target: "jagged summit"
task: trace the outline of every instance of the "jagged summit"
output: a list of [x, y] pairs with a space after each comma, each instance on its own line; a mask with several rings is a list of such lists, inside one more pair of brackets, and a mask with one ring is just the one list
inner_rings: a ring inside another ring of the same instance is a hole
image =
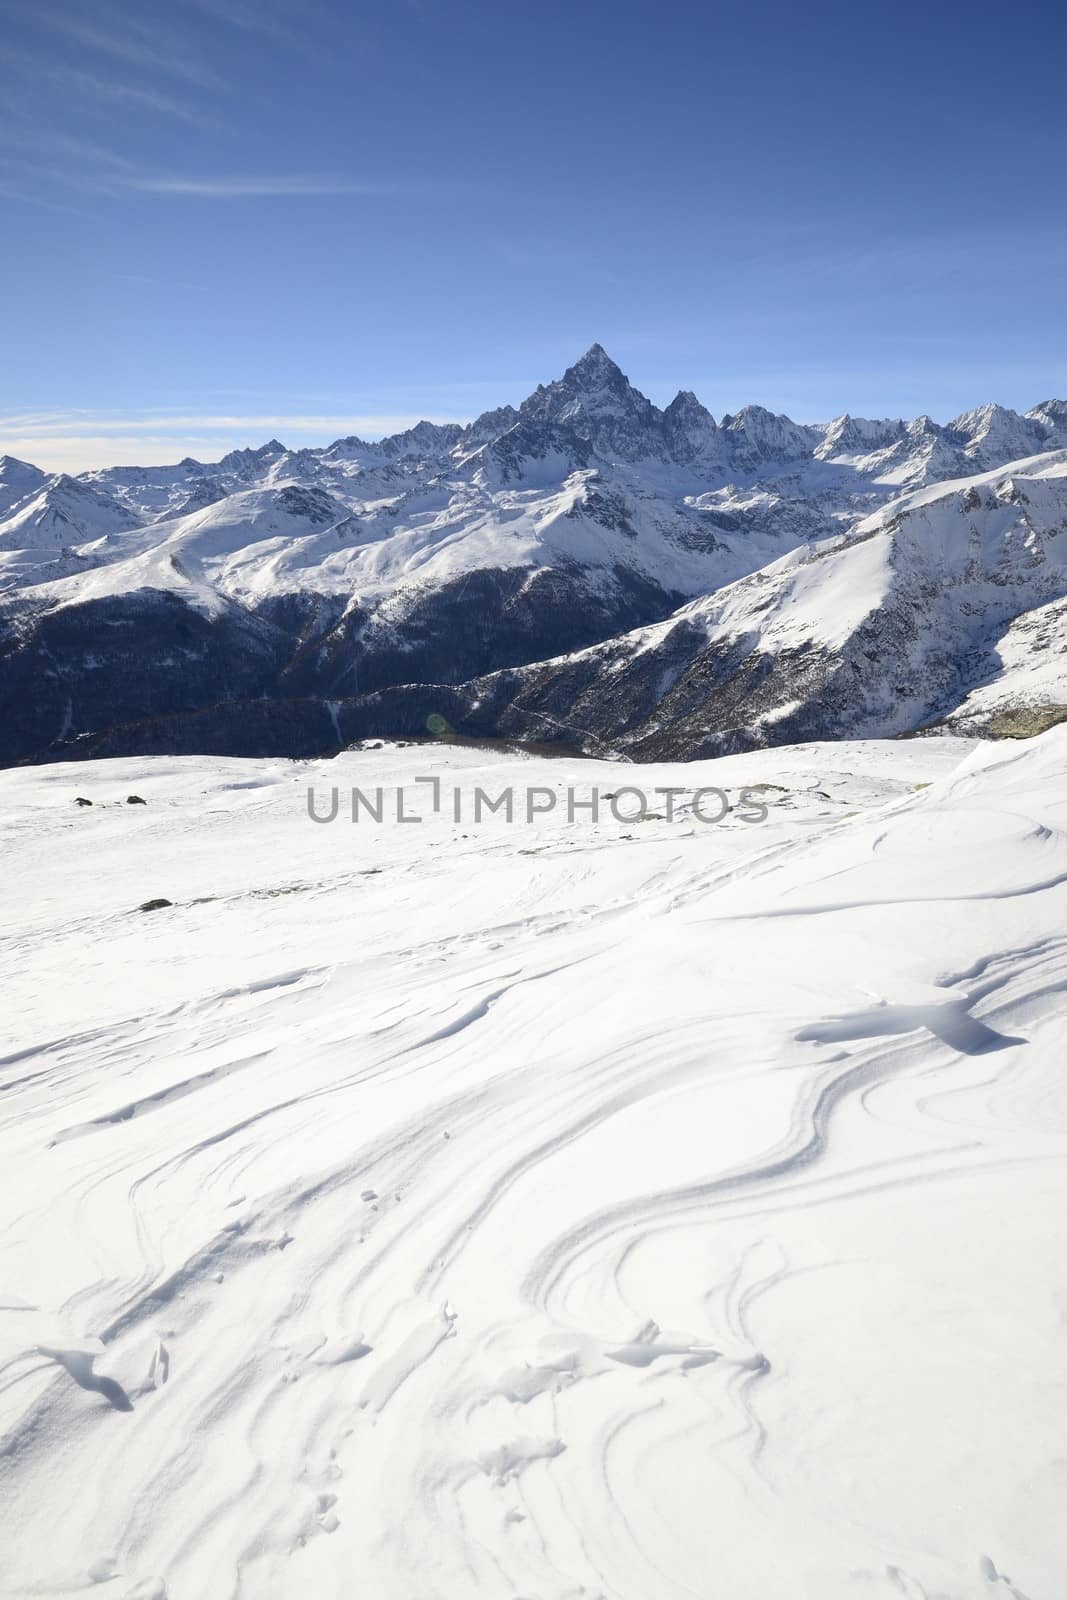
[[683, 389], [661, 410], [636, 387], [599, 340], [593, 342], [556, 380], [538, 386], [517, 408], [509, 404], [486, 410], [468, 424], [422, 420], [403, 431], [374, 440], [350, 435], [323, 447], [290, 449], [275, 437], [260, 446], [234, 449], [213, 463], [187, 456], [174, 467], [99, 468], [79, 475], [50, 475], [12, 455], [0, 455], [0, 518], [5, 518], [51, 480], [78, 494], [85, 483], [113, 492], [151, 518], [177, 509], [189, 495], [205, 492], [190, 480], [206, 478], [232, 487], [291, 474], [310, 478], [345, 470], [384, 473], [383, 482], [459, 463], [515, 433], [504, 449], [520, 472], [523, 459], [544, 459], [547, 449], [570, 457], [578, 466], [591, 455], [622, 462], [660, 461], [750, 479], [809, 458], [871, 475], [879, 481], [909, 486], [1067, 445], [1067, 400], [1049, 398], [1021, 414], [990, 401], [941, 424], [926, 416], [870, 420], [845, 412], [827, 422], [806, 425], [753, 403], [717, 421], [691, 389]]
[[638, 409], [651, 409], [651, 403], [632, 385], [621, 369], [598, 343], [594, 343], [579, 359], [565, 370], [562, 377], [546, 385], [540, 385], [519, 409], [522, 414], [558, 414], [577, 398], [599, 404], [612, 400], [623, 405], [636, 405]]
[[462, 425], [455, 423], [436, 423], [423, 419], [403, 432], [380, 441], [379, 448], [385, 456], [416, 455], [420, 453], [446, 452], [458, 442], [464, 431]]
[[679, 390], [666, 409], [670, 411], [681, 411], [696, 410], [706, 415], [710, 415], [692, 390]]
[[904, 435], [905, 425], [902, 419], [868, 419], [844, 413], [825, 426], [822, 442], [814, 450], [815, 458], [825, 460], [863, 458], [898, 442]]
[[601, 344], [594, 342], [574, 364], [566, 370], [565, 377], [572, 377], [580, 381], [595, 384], [626, 384], [628, 381], [618, 365], [609, 355]]
[[1025, 413], [1028, 418], [1050, 422], [1067, 423], [1067, 400], [1061, 399], [1049, 399], [1039, 403]]
[[655, 453], [654, 433], [662, 416], [647, 398], [636, 389], [599, 343], [594, 345], [556, 381], [540, 386], [518, 408], [522, 421], [565, 427], [608, 459], [637, 460]]
[[53, 494], [60, 493], [81, 496], [91, 496], [93, 492], [89, 485], [71, 474], [61, 472], [56, 474], [49, 480], [48, 487], [49, 492]]
[[810, 455], [821, 440], [822, 431], [819, 427], [797, 424], [784, 414], [775, 414], [760, 405], [748, 405], [737, 413], [722, 417], [721, 427], [727, 438], [727, 445], [731, 458], [742, 470], [757, 471], [769, 465], [781, 464]]
[[725, 466], [725, 449], [722, 434], [711, 414], [691, 390], [680, 390], [663, 412], [663, 427], [669, 459], [680, 464], [704, 463], [711, 471]]
[[1038, 422], [993, 402], [988, 402], [959, 416], [948, 425], [948, 430], [969, 461], [992, 466], [999, 460], [1024, 457], [1042, 451], [1047, 430]]
[[521, 420], [563, 430], [607, 460], [630, 462], [657, 461], [679, 465], [701, 464], [709, 472], [723, 471], [727, 462], [720, 432], [713, 417], [691, 390], [681, 390], [662, 412], [633, 383], [599, 343], [594, 343], [557, 381], [539, 387], [518, 409]]
[[287, 453], [287, 449], [277, 438], [273, 438], [262, 446], [254, 448], [237, 449], [222, 457], [218, 464], [221, 469], [239, 474], [253, 471]]
[[497, 440], [515, 426], [519, 419], [519, 411], [510, 404], [483, 412], [465, 429], [462, 444], [464, 452], [476, 450], [482, 446]]

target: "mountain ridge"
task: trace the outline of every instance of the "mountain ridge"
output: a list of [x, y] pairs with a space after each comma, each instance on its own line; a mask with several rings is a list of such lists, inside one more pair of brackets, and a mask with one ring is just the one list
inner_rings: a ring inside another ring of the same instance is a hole
[[[180, 723], [219, 751], [250, 754], [308, 743], [286, 706], [304, 705], [315, 750], [369, 733], [409, 735], [434, 714], [484, 732], [523, 729], [533, 739], [535, 717], [554, 717], [572, 743], [619, 737], [636, 752], [668, 743], [671, 756], [802, 733], [809, 738], [853, 727], [862, 706], [872, 727], [901, 733], [928, 716], [957, 714], [948, 685], [976, 694], [974, 660], [990, 660], [997, 639], [978, 637], [979, 624], [1008, 641], [1004, 674], [1050, 705], [1067, 698], [1061, 667], [1032, 671], [1032, 641], [1058, 638], [1060, 600], [1067, 597], [1056, 452], [1067, 449], [1067, 401], [1041, 400], [1024, 415], [987, 402], [949, 421], [863, 418], [844, 413], [827, 423], [801, 424], [756, 405], [716, 419], [687, 388], [661, 409], [639, 391], [599, 343], [553, 380], [467, 424], [422, 422], [382, 441], [349, 438], [293, 451], [276, 438], [205, 463], [188, 457], [171, 467], [120, 467], [49, 476], [11, 457], [0, 460], [0, 558], [0, 761], [53, 760], [109, 746], [123, 751]], [[862, 571], [897, 677], [911, 675], [893, 703], [878, 699], [860, 647], [812, 631], [802, 663], [786, 635], [770, 637], [757, 610], [711, 648], [699, 622], [746, 584], [770, 617], [786, 573], [808, 572], [845, 598], [844, 569]], [[901, 654], [900, 596], [927, 598], [939, 582], [967, 586], [932, 546], [950, 535], [957, 544], [962, 520], [972, 612], [933, 607], [934, 638], [912, 659]], [[887, 585], [853, 553], [899, 517], [916, 526], [924, 494], [957, 508], [921, 544], [897, 536], [886, 546], [908, 581]], [[1012, 582], [980, 527], [1012, 524]], [[262, 703], [246, 737], [234, 708], [251, 696]], [[971, 705], [970, 722], [1009, 703], [990, 694]], [[659, 675], [646, 680], [648, 628], [667, 631], [651, 651]], [[990, 604], [990, 591], [1014, 597], [1008, 614]], [[800, 690], [801, 711], [787, 714], [789, 683]], [[693, 706], [676, 715], [682, 679]], [[988, 474], [1013, 476], [1003, 496]]]

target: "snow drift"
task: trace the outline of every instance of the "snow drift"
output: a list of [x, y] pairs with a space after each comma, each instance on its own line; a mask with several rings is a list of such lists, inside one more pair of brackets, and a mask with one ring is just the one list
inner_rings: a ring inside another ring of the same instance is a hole
[[[374, 749], [312, 764], [166, 758], [63, 764], [0, 774], [8, 897], [7, 1046], [0, 1111], [4, 1224], [0, 1318], [1, 1591], [72, 1598], [98, 1583], [129, 1600], [316, 1597], [673, 1600], [720, 1593], [746, 1600], [1051, 1597], [1062, 1589], [1062, 1237], [1067, 1145], [1062, 991], [1067, 975], [1067, 730], [1010, 747], [949, 739], [800, 746], [682, 767], [535, 760], [458, 750]], [[762, 787], [769, 820], [702, 825], [684, 797], [672, 823], [659, 808], [641, 824], [554, 810], [527, 823], [469, 819], [473, 788], [512, 784], [611, 792], [633, 785]], [[310, 821], [305, 791], [414, 785], [422, 775], [461, 795], [418, 825]]]

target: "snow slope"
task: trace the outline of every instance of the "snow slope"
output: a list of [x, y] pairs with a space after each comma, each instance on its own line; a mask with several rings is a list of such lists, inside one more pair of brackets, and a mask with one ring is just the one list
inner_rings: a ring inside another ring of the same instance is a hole
[[403, 524], [356, 516], [326, 491], [293, 483], [241, 491], [127, 537], [79, 545], [79, 554], [98, 569], [93, 578], [78, 576], [59, 587], [39, 583], [33, 597], [74, 605], [86, 598], [172, 584], [167, 569], [193, 567], [223, 595], [252, 602], [300, 592], [335, 594], [347, 599], [382, 600], [409, 586], [440, 587], [479, 570], [537, 570], [566, 562], [593, 574], [625, 566], [675, 593], [700, 594], [718, 579], [748, 570], [756, 550], [769, 557], [778, 553], [778, 539], [727, 541], [707, 540], [704, 550], [677, 536], [687, 531], [683, 514], [670, 522], [659, 504], [642, 514], [640, 487], [632, 485], [633, 501], [619, 506], [623, 527], [596, 517], [599, 474], [593, 469], [535, 486], [527, 482], [489, 494], [480, 480], [414, 490], [405, 498]]
[[81, 480], [62, 474], [48, 480], [40, 492], [21, 502], [0, 525], [0, 547], [10, 550], [51, 549], [82, 542], [88, 537], [101, 536], [136, 526], [139, 519], [115, 499], [94, 489]]
[[5, 455], [0, 458], [0, 517], [6, 517], [14, 508], [40, 490], [47, 480], [46, 474], [39, 468], [9, 455]]
[[[1062, 1591], [1063, 1214], [1067, 1196], [1063, 989], [1067, 976], [1067, 729], [1016, 746], [952, 740], [808, 745], [671, 768], [524, 758], [437, 747], [364, 750], [321, 763], [163, 758], [62, 765], [0, 773], [7, 890], [0, 1329], [0, 1592], [14, 1599], [102, 1592], [133, 1600], [352, 1600], [590, 1600], [1051, 1600]], [[671, 822], [661, 797], [643, 823], [556, 808], [527, 822], [471, 818], [474, 788], [598, 789], [631, 814], [633, 783], [682, 787]], [[331, 790], [406, 788], [419, 824], [308, 820], [309, 783], [325, 809]], [[700, 823], [689, 799], [696, 784], [758, 789], [769, 819]]]
[[969, 729], [980, 732], [992, 711], [1067, 705], [1067, 661], [1063, 649], [1062, 622], [1067, 589], [1067, 452], [1058, 450], [980, 475], [911, 491], [856, 524], [851, 532], [791, 551], [765, 567], [678, 610], [662, 622], [582, 651], [483, 680], [468, 689], [466, 707], [499, 706], [500, 730], [517, 737], [546, 712], [568, 727], [646, 755], [703, 754], [744, 743], [786, 743], [814, 735], [887, 736], [958, 716]]

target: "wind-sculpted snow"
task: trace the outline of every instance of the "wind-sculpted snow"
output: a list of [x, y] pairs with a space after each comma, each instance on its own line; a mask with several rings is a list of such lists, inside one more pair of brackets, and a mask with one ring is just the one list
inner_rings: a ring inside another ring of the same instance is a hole
[[[1017, 746], [952, 739], [800, 746], [675, 767], [509, 757], [450, 747], [367, 749], [317, 763], [160, 758], [59, 765], [0, 774], [6, 892], [0, 1331], [0, 1592], [15, 1599], [104, 1592], [131, 1600], [352, 1600], [713, 1600], [1051, 1600], [1062, 1591], [1062, 1217], [1067, 1199], [1064, 986], [1067, 975], [1067, 729]], [[701, 785], [758, 796], [768, 818], [702, 823], [692, 797]], [[405, 792], [419, 823], [348, 821], [351, 788]], [[636, 785], [653, 797], [646, 821], [566, 811], [563, 796], [622, 795]], [[538, 790], [539, 812], [472, 816], [474, 790]], [[651, 791], [675, 787], [674, 821]]]

